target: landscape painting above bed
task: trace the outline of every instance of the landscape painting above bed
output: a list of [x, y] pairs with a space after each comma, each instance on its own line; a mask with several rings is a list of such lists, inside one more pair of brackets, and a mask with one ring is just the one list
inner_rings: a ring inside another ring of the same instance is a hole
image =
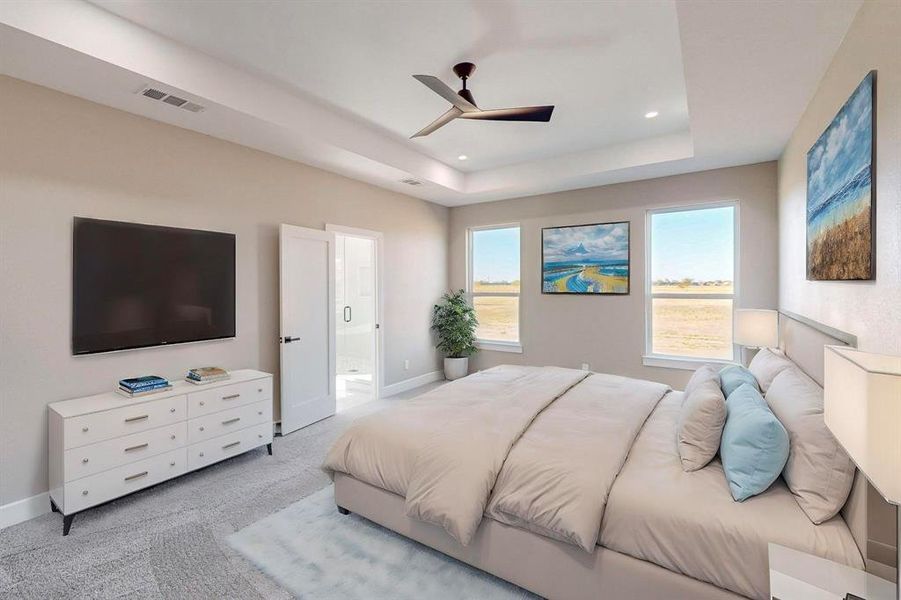
[[622, 295], [629, 294], [630, 278], [629, 246], [630, 240], [629, 222], [616, 222], [546, 228], [542, 229], [542, 294], [605, 294]]
[[807, 154], [807, 280], [868, 280], [874, 278], [875, 208], [873, 177], [875, 71], [871, 71], [857, 87]]

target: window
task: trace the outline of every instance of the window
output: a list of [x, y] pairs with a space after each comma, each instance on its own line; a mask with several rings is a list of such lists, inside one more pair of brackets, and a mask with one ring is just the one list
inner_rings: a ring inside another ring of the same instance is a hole
[[521, 351], [519, 344], [520, 256], [520, 226], [503, 225], [469, 230], [469, 252], [468, 287], [478, 320], [477, 338], [481, 347], [500, 350]]
[[648, 320], [647, 359], [663, 358], [733, 360], [732, 323], [735, 292], [737, 205], [730, 203], [689, 208], [649, 211], [647, 224], [649, 252], [647, 306]]

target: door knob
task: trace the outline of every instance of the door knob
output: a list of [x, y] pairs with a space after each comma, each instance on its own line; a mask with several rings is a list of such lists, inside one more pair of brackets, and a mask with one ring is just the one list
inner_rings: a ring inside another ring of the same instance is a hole
[[299, 337], [295, 337], [287, 336], [281, 339], [285, 343], [289, 343], [297, 341], [301, 341]]

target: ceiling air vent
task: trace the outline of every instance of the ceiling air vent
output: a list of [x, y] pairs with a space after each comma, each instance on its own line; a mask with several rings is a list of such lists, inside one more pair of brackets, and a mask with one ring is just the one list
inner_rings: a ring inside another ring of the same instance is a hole
[[417, 186], [422, 185], [422, 182], [412, 178], [406, 178], [399, 181], [402, 183], [413, 186]]
[[136, 92], [143, 96], [156, 101], [162, 101], [163, 103], [195, 113], [201, 112], [206, 109], [204, 106], [190, 101], [186, 99], [169, 93], [160, 89], [148, 86], [145, 86]]
[[156, 100], [160, 100], [166, 96], [167, 94], [164, 92], [154, 88], [146, 88], [141, 92], [143, 96]]
[[177, 107], [180, 107], [187, 103], [188, 101], [182, 98], [173, 95], [169, 95], [163, 99], [163, 102]]

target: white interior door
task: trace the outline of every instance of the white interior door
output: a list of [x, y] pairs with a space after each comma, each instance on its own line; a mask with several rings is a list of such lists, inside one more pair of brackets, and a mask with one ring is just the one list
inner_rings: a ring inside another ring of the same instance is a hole
[[285, 434], [335, 414], [336, 406], [335, 381], [336, 374], [335, 353], [335, 240], [334, 233], [282, 224], [280, 231], [280, 297], [281, 433]]

